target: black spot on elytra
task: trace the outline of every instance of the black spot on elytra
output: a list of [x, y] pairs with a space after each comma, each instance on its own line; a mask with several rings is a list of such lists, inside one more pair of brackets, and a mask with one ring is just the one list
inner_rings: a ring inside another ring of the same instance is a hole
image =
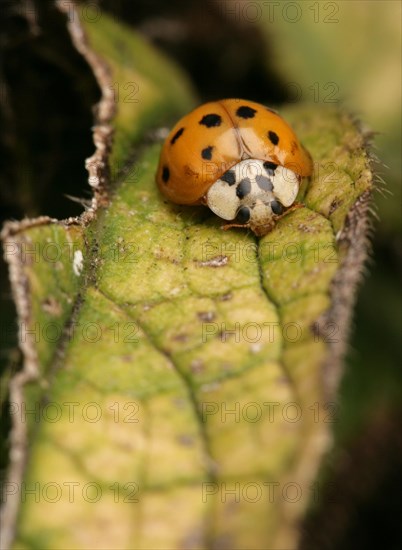
[[282, 204], [278, 201], [275, 200], [270, 203], [271, 207], [272, 210], [274, 214], [279, 215], [283, 213], [283, 208]]
[[168, 167], [169, 166], [164, 166], [162, 172], [162, 179], [164, 183], [167, 183], [169, 179], [170, 175], [170, 171]]
[[231, 186], [236, 183], [236, 181], [235, 172], [232, 170], [228, 170], [222, 175], [220, 179], [225, 182], [230, 186]]
[[240, 208], [237, 214], [237, 220], [241, 223], [246, 223], [249, 221], [250, 217], [250, 210], [248, 207], [244, 206]]
[[272, 131], [268, 131], [268, 137], [273, 144], [276, 145], [279, 143], [279, 137], [276, 133]]
[[276, 169], [278, 165], [272, 162], [268, 161], [265, 161], [263, 165], [269, 176], [273, 176]]
[[249, 178], [244, 178], [239, 184], [236, 190], [236, 194], [239, 199], [243, 199], [251, 190], [251, 183]]
[[209, 146], [205, 148], [204, 148], [201, 153], [202, 158], [206, 160], [211, 160], [212, 156], [212, 152], [213, 146]]
[[237, 109], [236, 114], [239, 117], [245, 119], [253, 118], [255, 116], [256, 110], [248, 106], [242, 106]]
[[259, 187], [263, 190], [268, 191], [272, 191], [273, 189], [273, 185], [271, 180], [267, 177], [262, 175], [258, 175], [255, 179]]
[[222, 121], [222, 119], [220, 115], [214, 114], [208, 114], [203, 117], [199, 122], [200, 125], [203, 125], [207, 127], [207, 128], [220, 126]]
[[182, 127], [175, 133], [170, 142], [173, 145], [177, 140], [183, 133], [185, 129], [186, 128]]

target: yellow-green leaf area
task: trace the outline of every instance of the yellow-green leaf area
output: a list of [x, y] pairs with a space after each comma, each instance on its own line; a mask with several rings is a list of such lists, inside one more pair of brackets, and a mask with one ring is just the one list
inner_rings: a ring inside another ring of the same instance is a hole
[[42, 373], [45, 374], [56, 347], [62, 335], [64, 325], [72, 310], [82, 279], [86, 256], [86, 252], [81, 228], [77, 226], [65, 226], [48, 223], [43, 225], [30, 227], [15, 236], [15, 241], [11, 246], [19, 246], [18, 252], [21, 265], [31, 297], [29, 316], [27, 323], [21, 323], [20, 330], [20, 336], [23, 342], [31, 338], [33, 339]]
[[283, 352], [282, 358], [283, 364], [295, 388], [297, 388], [297, 403], [303, 412], [305, 422], [309, 427], [311, 434], [319, 434], [319, 430], [324, 427], [315, 425], [314, 424], [313, 414], [309, 413], [315, 402], [323, 402], [325, 382], [322, 366], [326, 351], [326, 346], [323, 339], [316, 339], [312, 338], [287, 347]]
[[[189, 523], [198, 519], [200, 483], [206, 478], [206, 463], [199, 424], [188, 396], [188, 391], [167, 357], [157, 351], [140, 328], [131, 334], [133, 325], [126, 313], [94, 289], [88, 289], [76, 327], [76, 332], [68, 346], [63, 369], [54, 381], [50, 402], [44, 410], [43, 418], [30, 459], [26, 482], [43, 486], [51, 481], [56, 487], [69, 488], [65, 480], [72, 480], [78, 490], [72, 507], [68, 491], [63, 490], [57, 502], [46, 502], [43, 507], [27, 500], [20, 521], [20, 536], [22, 541], [38, 536], [49, 547], [78, 546], [95, 533], [95, 526], [104, 520], [108, 507], [114, 508], [103, 529], [107, 541], [115, 537], [125, 547], [138, 543], [147, 530], [152, 531], [143, 520], [143, 499], [146, 492], [158, 493], [161, 510], [168, 514], [172, 492], [176, 493], [178, 509]], [[81, 492], [86, 486], [102, 495], [99, 501], [89, 502], [93, 495]], [[62, 409], [58, 422], [50, 421], [50, 407]], [[163, 531], [168, 540], [173, 537], [172, 544], [179, 544], [165, 524]], [[119, 487], [121, 492], [118, 506], [113, 507]], [[102, 338], [97, 341], [93, 327], [102, 332]], [[52, 520], [46, 519], [51, 503], [53, 507]], [[154, 510], [149, 521], [155, 523]], [[116, 522], [123, 527], [116, 531]], [[70, 527], [65, 531], [66, 520]], [[46, 456], [46, 468], [42, 467]]]
[[311, 338], [312, 334], [319, 333], [317, 319], [319, 319], [320, 315], [330, 307], [330, 299], [328, 294], [324, 293], [314, 293], [314, 299], [309, 295], [296, 299], [281, 306], [279, 309], [284, 335], [284, 346], [288, 347], [295, 345], [301, 341]]
[[339, 109], [326, 106], [306, 105], [296, 109], [298, 117], [294, 118], [295, 107], [285, 109], [283, 113], [301, 137], [304, 144], [312, 154], [314, 163], [314, 173], [302, 200], [307, 207], [321, 214], [330, 220], [335, 234], [343, 227], [346, 216], [351, 207], [364, 192], [372, 188], [372, 174], [366, 144], [367, 139], [359, 128], [356, 121], [347, 113]]
[[328, 291], [330, 282], [337, 269], [338, 262], [334, 235], [330, 222], [322, 216], [306, 208], [302, 208], [281, 219], [275, 229], [260, 241], [260, 255], [264, 285], [269, 295], [275, 303], [283, 305], [308, 294], [320, 293]]

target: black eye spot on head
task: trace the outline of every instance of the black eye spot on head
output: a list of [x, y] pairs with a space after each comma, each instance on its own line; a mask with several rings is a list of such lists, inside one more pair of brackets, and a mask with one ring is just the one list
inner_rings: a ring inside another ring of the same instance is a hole
[[206, 160], [211, 160], [212, 156], [212, 152], [213, 146], [209, 146], [205, 148], [204, 148], [201, 153], [202, 158]]
[[162, 172], [162, 179], [165, 184], [168, 182], [170, 175], [170, 171], [168, 167], [169, 166], [164, 166]]
[[255, 116], [256, 110], [248, 106], [242, 106], [237, 109], [236, 114], [239, 117], [245, 119], [253, 118]]
[[182, 127], [175, 133], [170, 142], [173, 145], [177, 140], [183, 133], [185, 129], [186, 128]]
[[269, 176], [273, 176], [278, 165], [272, 162], [268, 161], [265, 161], [263, 165]]
[[220, 179], [225, 182], [231, 186], [235, 184], [236, 182], [235, 172], [232, 170], [228, 170], [222, 175]]
[[245, 179], [241, 180], [236, 190], [236, 194], [239, 199], [243, 199], [251, 190], [251, 183], [249, 178], [243, 178]]
[[271, 131], [269, 131], [267, 135], [268, 135], [268, 137], [273, 144], [276, 145], [279, 143], [279, 137], [275, 132]]
[[200, 125], [203, 125], [207, 127], [207, 128], [219, 126], [221, 125], [222, 119], [220, 115], [214, 114], [208, 114], [203, 117], [199, 122]]
[[259, 187], [263, 190], [268, 191], [272, 191], [273, 189], [273, 185], [271, 181], [268, 177], [261, 175], [259, 175], [255, 177], [255, 179]]
[[279, 215], [281, 215], [283, 212], [283, 208], [282, 204], [278, 201], [275, 200], [270, 203], [270, 205], [272, 210], [274, 214]]
[[246, 223], [249, 221], [250, 217], [250, 210], [248, 207], [244, 206], [240, 208], [237, 214], [237, 220], [241, 223]]

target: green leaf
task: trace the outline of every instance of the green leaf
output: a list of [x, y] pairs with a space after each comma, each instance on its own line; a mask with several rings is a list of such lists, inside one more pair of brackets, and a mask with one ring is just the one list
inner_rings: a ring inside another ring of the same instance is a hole
[[[97, 144], [95, 202], [81, 218], [63, 223], [48, 219], [8, 225], [2, 233], [21, 322], [39, 327], [40, 341], [31, 333], [23, 347], [25, 368], [10, 384], [13, 411], [12, 451], [3, 516], [6, 542], [15, 537], [14, 548], [218, 548], [294, 548], [299, 538], [299, 526], [311, 499], [311, 488], [322, 458], [331, 441], [331, 406], [339, 377], [354, 293], [365, 255], [367, 204], [371, 187], [371, 175], [364, 134], [348, 115], [334, 109], [298, 106], [283, 111], [313, 155], [316, 174], [299, 195], [305, 206], [282, 218], [273, 231], [260, 240], [244, 230], [222, 231], [221, 221], [203, 207], [180, 207], [166, 202], [158, 192], [154, 179], [161, 144], [148, 139], [153, 126], [187, 111], [193, 101], [185, 79], [141, 39], [103, 14], [96, 25], [85, 24], [85, 35], [75, 18], [71, 30], [77, 46], [88, 59], [104, 91], [95, 134]], [[136, 106], [118, 102], [115, 115], [109, 90], [136, 81], [143, 98]], [[104, 185], [107, 175], [99, 159], [110, 161], [111, 174], [120, 174], [112, 193]], [[34, 263], [20, 253], [26, 241], [41, 251]], [[54, 342], [42, 332], [50, 321], [62, 331]], [[43, 256], [46, 243], [56, 244], [57, 262]], [[36, 409], [26, 430], [26, 408]], [[113, 145], [110, 140], [110, 124], [114, 130]], [[10, 247], [19, 252], [10, 257]]]

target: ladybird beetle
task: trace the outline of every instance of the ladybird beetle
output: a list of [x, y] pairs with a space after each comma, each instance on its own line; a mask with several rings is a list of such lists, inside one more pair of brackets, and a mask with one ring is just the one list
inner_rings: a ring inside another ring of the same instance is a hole
[[312, 175], [313, 165], [311, 156], [299, 141], [291, 128], [276, 112], [258, 103], [236, 99], [227, 99], [207, 103], [198, 107], [180, 120], [170, 132], [162, 148], [156, 179], [160, 191], [174, 203], [184, 205], [205, 204], [222, 219], [237, 222], [224, 226], [225, 229], [239, 225], [249, 227], [258, 235], [264, 235], [270, 231], [279, 217], [298, 205], [294, 204], [302, 177]]

